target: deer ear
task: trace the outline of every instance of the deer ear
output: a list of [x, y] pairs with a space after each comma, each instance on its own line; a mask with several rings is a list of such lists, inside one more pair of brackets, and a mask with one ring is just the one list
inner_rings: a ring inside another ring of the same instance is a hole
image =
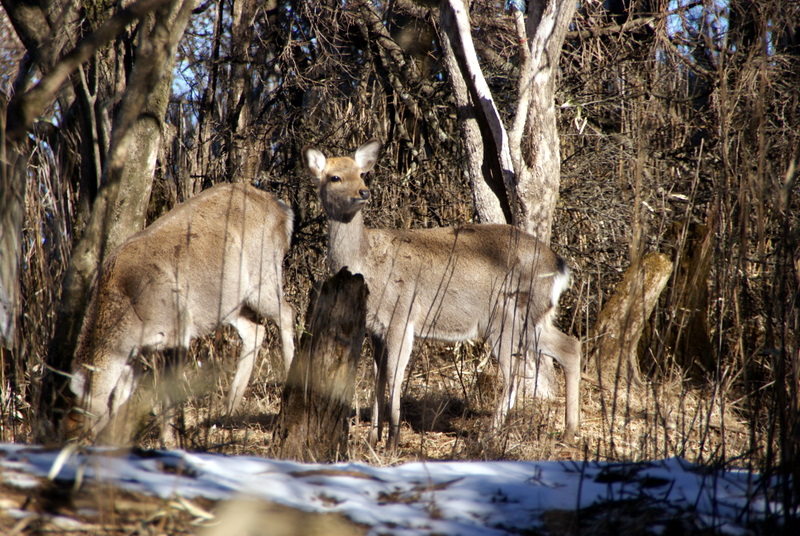
[[326, 165], [326, 157], [318, 150], [307, 146], [303, 151], [306, 165], [311, 172], [317, 179], [321, 179], [324, 170]]
[[354, 160], [359, 167], [361, 172], [365, 173], [371, 170], [377, 161], [379, 152], [382, 146], [382, 142], [376, 138], [372, 138], [357, 149], [354, 155]]

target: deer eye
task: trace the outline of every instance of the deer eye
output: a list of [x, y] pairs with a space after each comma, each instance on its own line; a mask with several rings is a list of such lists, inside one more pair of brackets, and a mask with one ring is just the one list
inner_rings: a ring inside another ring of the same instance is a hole
[[340, 176], [336, 175], [332, 176], [329, 179], [330, 182], [341, 182], [342, 180]]

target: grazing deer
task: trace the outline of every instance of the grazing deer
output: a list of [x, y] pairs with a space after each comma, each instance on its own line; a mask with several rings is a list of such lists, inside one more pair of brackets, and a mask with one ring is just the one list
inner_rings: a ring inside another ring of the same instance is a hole
[[376, 346], [376, 383], [370, 440], [374, 444], [381, 438], [385, 388], [389, 387], [389, 449], [396, 449], [399, 435], [401, 387], [415, 337], [452, 342], [480, 338], [488, 340], [498, 361], [503, 385], [501, 398], [492, 420], [493, 430], [502, 424], [508, 412], [514, 406], [526, 355], [532, 350], [551, 355], [562, 365], [565, 374], [566, 416], [566, 436], [570, 438], [579, 432], [580, 342], [575, 338], [562, 333], [552, 325], [561, 292], [569, 285], [569, 270], [562, 258], [530, 235], [510, 225], [471, 224], [454, 227], [412, 230], [369, 229], [364, 226], [362, 209], [371, 197], [362, 177], [375, 165], [382, 143], [374, 138], [357, 149], [353, 157], [326, 158], [318, 149], [307, 148], [303, 151], [306, 164], [316, 181], [320, 198], [329, 223], [328, 261], [333, 273], [345, 266], [364, 276], [370, 291], [367, 306], [367, 327]]
[[259, 317], [271, 318], [280, 327], [285, 370], [289, 369], [294, 353], [293, 333], [294, 311], [282, 295], [282, 262], [289, 248], [293, 222], [292, 210], [272, 195], [247, 184], [220, 184], [205, 191], [178, 206], [142, 231], [132, 236], [108, 256], [100, 271], [79, 338], [73, 365], [70, 387], [82, 411], [70, 415], [73, 433], [78, 425], [93, 440], [134, 391], [139, 375], [134, 357], [138, 352], [170, 348], [185, 352], [193, 338], [207, 334], [224, 325], [233, 325], [241, 338], [242, 346], [227, 402], [227, 415], [232, 414], [239, 404], [249, 381], [257, 354], [265, 335], [265, 329], [258, 321]]

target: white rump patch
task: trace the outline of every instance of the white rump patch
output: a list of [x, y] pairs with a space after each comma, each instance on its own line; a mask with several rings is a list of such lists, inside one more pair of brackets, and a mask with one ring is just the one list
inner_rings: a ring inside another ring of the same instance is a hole
[[553, 276], [553, 284], [551, 290], [551, 300], [553, 307], [557, 306], [561, 295], [570, 285], [571, 278], [569, 269], [565, 267], [565, 271], [556, 273]]

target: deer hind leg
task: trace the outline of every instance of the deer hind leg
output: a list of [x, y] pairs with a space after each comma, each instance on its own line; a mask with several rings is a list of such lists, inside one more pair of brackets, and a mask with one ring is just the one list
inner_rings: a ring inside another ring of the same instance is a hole
[[226, 414], [230, 417], [239, 406], [252, 374], [256, 357], [265, 337], [265, 329], [258, 322], [241, 315], [230, 323], [238, 332], [242, 341], [242, 347], [234, 377], [232, 381], [226, 407]]
[[[552, 356], [539, 352], [538, 333], [534, 339], [528, 341], [527, 350], [524, 355], [525, 359], [519, 365], [520, 391], [517, 399], [526, 397], [540, 400], [547, 399], [555, 399], [558, 390], [555, 369]], [[529, 332], [536, 334], [535, 329]]]
[[255, 297], [248, 299], [247, 304], [257, 315], [272, 320], [279, 328], [281, 340], [284, 365], [284, 374], [287, 376], [295, 354], [294, 335], [295, 312], [293, 307], [286, 301], [282, 294], [282, 288], [279, 283], [282, 277], [280, 273], [274, 274], [268, 272], [262, 275], [262, 285]]
[[563, 368], [565, 377], [565, 438], [570, 439], [580, 434], [580, 409], [579, 405], [580, 393], [581, 365], [581, 352], [579, 340], [558, 330], [547, 321], [539, 333], [538, 342], [539, 349], [543, 352], [552, 355]]

